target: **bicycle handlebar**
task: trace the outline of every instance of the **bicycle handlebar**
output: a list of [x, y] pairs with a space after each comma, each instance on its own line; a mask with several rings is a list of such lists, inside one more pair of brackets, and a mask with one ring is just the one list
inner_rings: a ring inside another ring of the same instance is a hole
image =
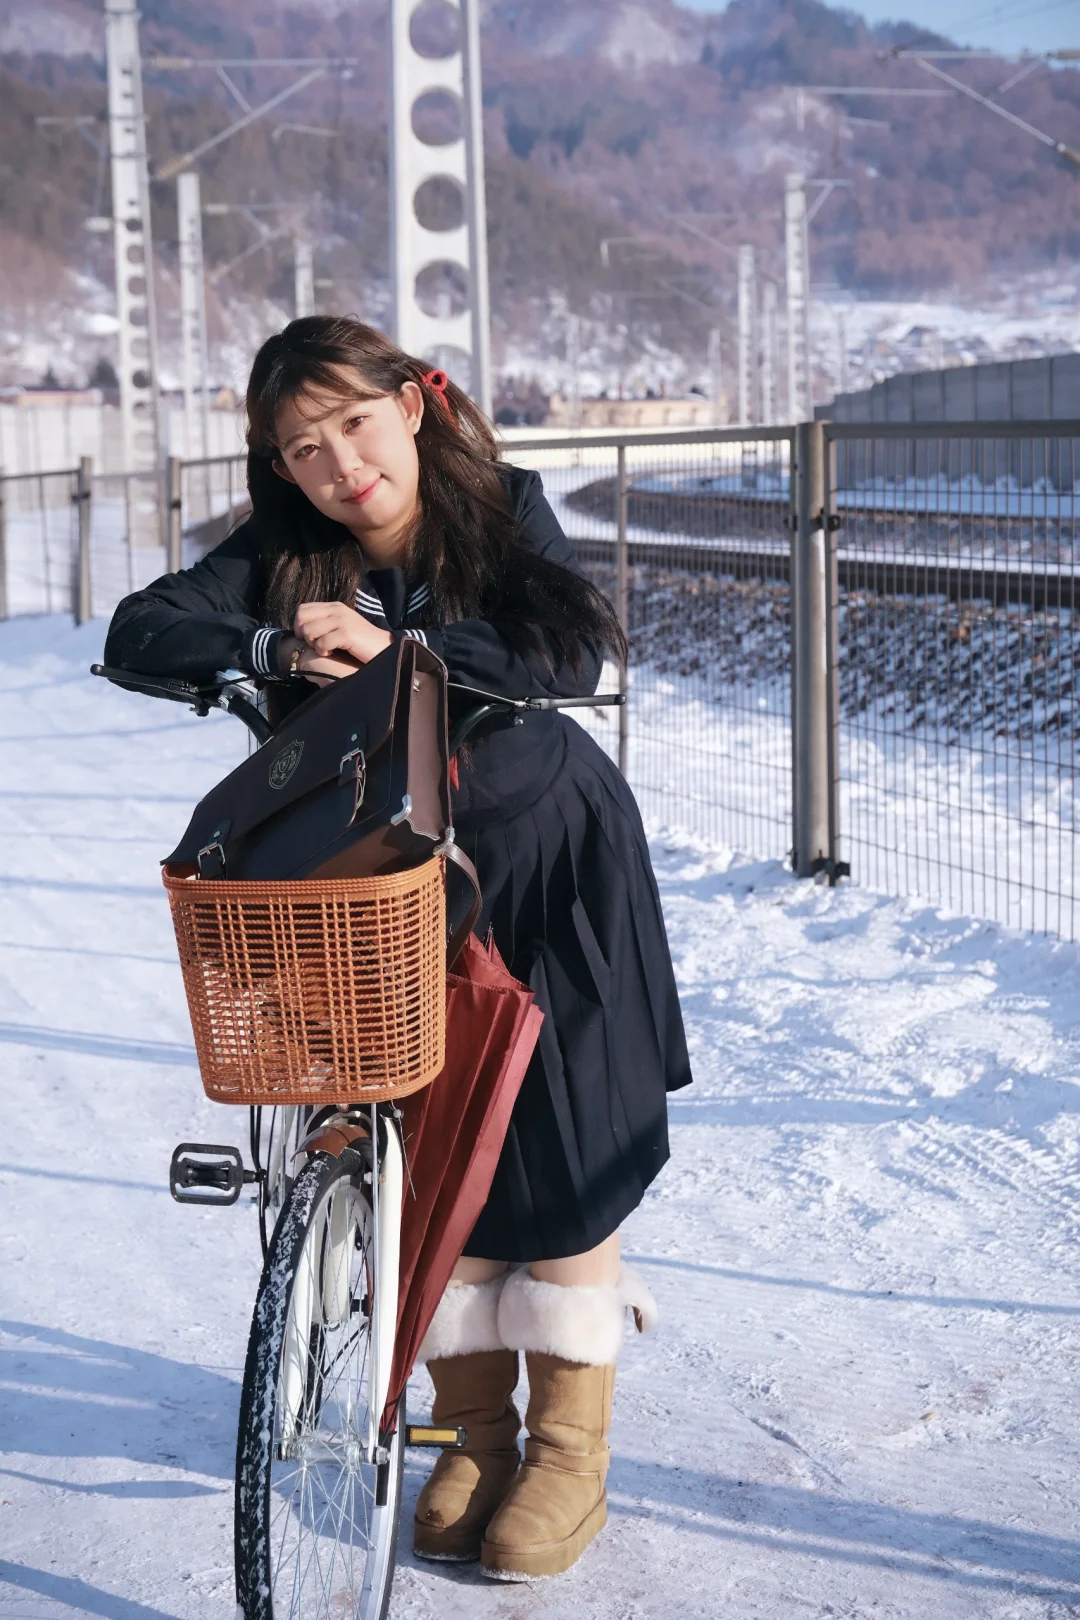
[[[202, 718], [216, 706], [242, 720], [261, 746], [272, 735], [270, 724], [255, 703], [256, 687], [241, 670], [220, 671], [212, 682], [195, 683], [172, 677], [143, 674], [92, 664], [91, 673], [124, 688], [146, 695], [187, 704]], [[493, 714], [514, 718], [516, 724], [524, 713], [578, 707], [621, 706], [627, 702], [624, 693], [585, 696], [512, 698], [460, 683], [448, 682], [448, 692], [474, 697], [475, 703], [460, 717], [451, 730], [449, 749], [451, 757], [482, 722]]]
[[260, 745], [266, 742], [273, 732], [269, 722], [256, 705], [256, 688], [242, 671], [222, 671], [213, 682], [198, 684], [171, 677], [142, 674], [93, 664], [90, 672], [126, 689], [150, 696], [183, 703], [191, 707], [198, 716], [205, 717], [215, 706], [233, 715], [244, 723]]

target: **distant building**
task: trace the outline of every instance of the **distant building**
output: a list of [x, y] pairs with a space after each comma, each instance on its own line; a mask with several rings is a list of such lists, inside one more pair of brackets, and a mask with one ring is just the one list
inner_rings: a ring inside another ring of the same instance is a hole
[[[683, 398], [663, 397], [631, 399], [597, 398], [583, 399], [580, 403], [580, 426], [585, 429], [622, 428], [654, 429], [684, 427], [709, 427], [715, 424], [714, 405], [710, 399], [695, 395]], [[562, 395], [556, 394], [551, 397], [547, 426], [567, 428], [571, 425], [569, 403]]]
[[79, 405], [100, 406], [103, 402], [103, 391], [98, 388], [65, 388], [61, 387], [12, 385], [0, 387], [0, 404], [13, 405], [23, 407], [49, 407]]
[[815, 417], [842, 422], [887, 422], [1080, 420], [1080, 354], [1074, 353], [1048, 357], [972, 365], [894, 375], [863, 391], [838, 394], [830, 404], [815, 408]]

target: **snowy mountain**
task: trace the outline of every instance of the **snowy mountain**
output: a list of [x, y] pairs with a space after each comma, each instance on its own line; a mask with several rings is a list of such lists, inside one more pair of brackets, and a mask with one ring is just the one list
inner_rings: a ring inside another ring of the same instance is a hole
[[[1080, 244], [1070, 178], [1044, 147], [963, 98], [873, 100], [822, 94], [814, 85], [850, 83], [916, 89], [927, 83], [912, 64], [887, 58], [888, 45], [915, 36], [901, 24], [870, 30], [856, 15], [807, 0], [735, 0], [722, 13], [691, 12], [667, 0], [486, 0], [483, 35], [495, 353], [502, 372], [560, 386], [568, 310], [585, 320], [586, 370], [599, 386], [692, 382], [710, 325], [729, 331], [734, 311], [733, 246], [750, 242], [763, 275], [782, 280], [783, 178], [791, 170], [841, 182], [821, 205], [811, 232], [819, 393], [898, 366], [889, 332], [936, 324], [904, 311], [933, 299], [961, 312], [963, 330], [940, 340], [984, 357], [1070, 341], [1058, 312], [1040, 309], [1046, 284], [1071, 285]], [[329, 304], [382, 318], [387, 307], [386, 0], [268, 0], [264, 3], [147, 0], [142, 9], [145, 50], [242, 57], [345, 54], [359, 58], [350, 78], [326, 80], [289, 104], [289, 123], [261, 122], [211, 152], [201, 167], [207, 201], [282, 201], [305, 207]], [[98, 0], [0, 0], [0, 379], [21, 380], [44, 346], [74, 373], [94, 362], [103, 333], [86, 321], [87, 291], [104, 314], [112, 272], [108, 238], [87, 238], [85, 218], [108, 209], [107, 173], [93, 147], [94, 127], [40, 123], [41, 118], [102, 116], [102, 17]], [[158, 162], [221, 130], [231, 117], [227, 92], [211, 74], [146, 70], [151, 152]], [[251, 255], [217, 285], [212, 322], [222, 378], [264, 309], [289, 310], [292, 272], [286, 252]], [[1035, 69], [1001, 96], [1010, 111], [1080, 147], [1080, 72]], [[169, 328], [175, 270], [175, 203], [170, 186], [153, 194], [166, 369], [175, 364]], [[232, 261], [253, 241], [251, 224], [236, 215], [207, 221], [207, 253], [212, 266]], [[256, 101], [285, 83], [279, 71], [239, 72], [242, 91]], [[992, 90], [1010, 71], [992, 60], [962, 67], [973, 85]], [[994, 310], [1021, 321], [1002, 350]], [[605, 238], [635, 237], [601, 262]], [[331, 131], [319, 139], [295, 131], [296, 123]], [[419, 27], [438, 26], [437, 12], [422, 10]]]

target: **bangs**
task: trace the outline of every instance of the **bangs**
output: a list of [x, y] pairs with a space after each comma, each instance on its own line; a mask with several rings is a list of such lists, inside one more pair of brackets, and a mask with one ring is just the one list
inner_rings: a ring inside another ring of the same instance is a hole
[[383, 397], [391, 391], [364, 381], [358, 368], [348, 362], [292, 353], [282, 355], [258, 396], [249, 406], [249, 445], [257, 453], [274, 456], [279, 450], [275, 426], [282, 410], [291, 406], [303, 420], [316, 420], [335, 404], [353, 400], [368, 401]]

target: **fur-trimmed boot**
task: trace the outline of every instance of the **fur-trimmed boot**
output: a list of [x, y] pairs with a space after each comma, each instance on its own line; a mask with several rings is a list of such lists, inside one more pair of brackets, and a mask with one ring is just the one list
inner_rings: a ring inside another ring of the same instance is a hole
[[506, 1275], [482, 1284], [454, 1284], [446, 1289], [417, 1357], [426, 1362], [435, 1390], [431, 1419], [436, 1427], [465, 1427], [467, 1434], [466, 1448], [443, 1450], [418, 1498], [414, 1518], [414, 1552], [425, 1559], [460, 1562], [479, 1559], [482, 1535], [519, 1467], [518, 1437], [521, 1420], [512, 1398], [519, 1374], [518, 1352], [505, 1347], [497, 1327], [498, 1306]]
[[515, 1272], [506, 1283], [499, 1305], [499, 1328], [505, 1342], [525, 1351], [530, 1389], [524, 1464], [487, 1528], [481, 1548], [481, 1571], [492, 1578], [510, 1580], [556, 1575], [568, 1569], [607, 1521], [605, 1481], [610, 1457], [608, 1442], [616, 1362], [627, 1309], [632, 1311], [639, 1331], [649, 1331], [656, 1322], [656, 1305], [641, 1279], [624, 1265], [616, 1286], [565, 1287], [533, 1279], [527, 1270]]

